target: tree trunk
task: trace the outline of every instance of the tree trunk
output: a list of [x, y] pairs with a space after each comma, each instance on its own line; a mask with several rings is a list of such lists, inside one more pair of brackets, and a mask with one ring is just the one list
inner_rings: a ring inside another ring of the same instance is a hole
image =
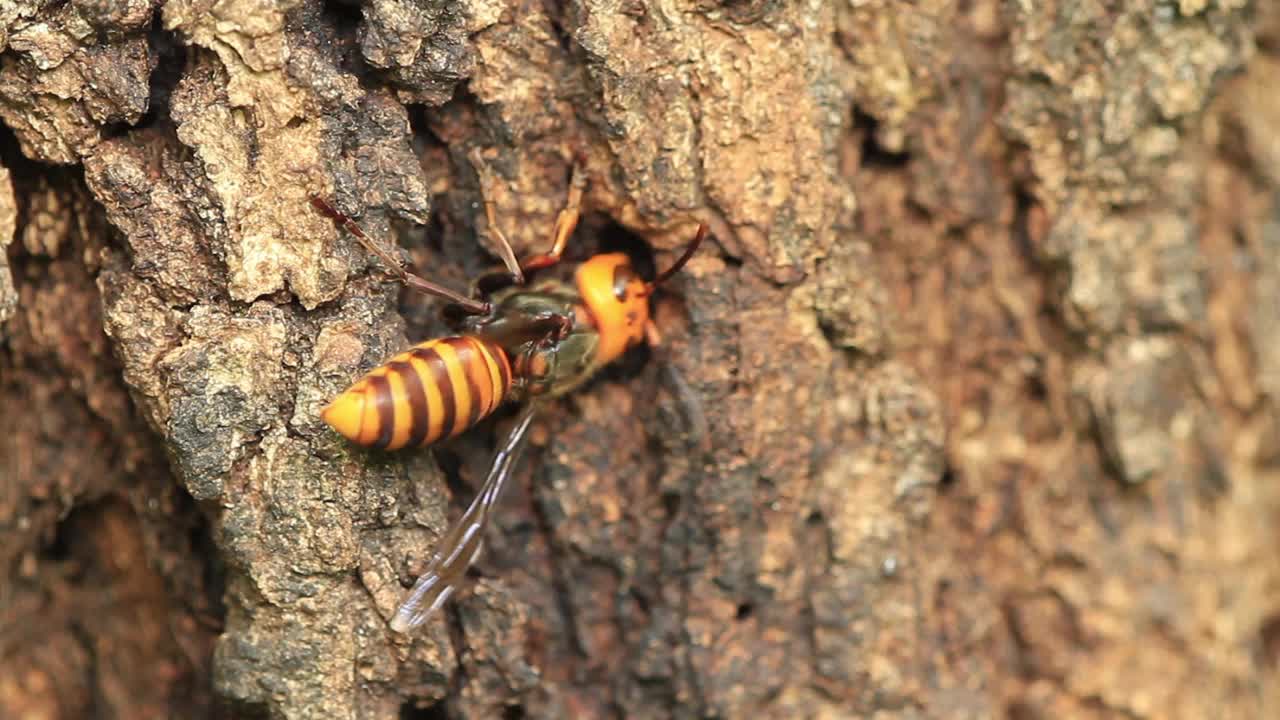
[[[1260, 718], [1280, 714], [1280, 144], [1280, 9], [1272, 2], [891, 2], [887, 0], [366, 0], [130, 0], [123, 2], [0, 2], [0, 292], [0, 716], [41, 718], [758, 717]], [[484, 203], [521, 256], [543, 251], [576, 163], [590, 182], [569, 258], [624, 249], [649, 270], [669, 266], [701, 220], [714, 238], [655, 300], [663, 352], [635, 352], [542, 414], [467, 587], [419, 633], [398, 636], [386, 624], [447, 524], [477, 489], [510, 412], [432, 450], [386, 453], [356, 449], [321, 423], [317, 411], [357, 376], [415, 340], [443, 333], [436, 302], [401, 290], [379, 262], [307, 204], [325, 196], [429, 278], [458, 289], [496, 260]]]

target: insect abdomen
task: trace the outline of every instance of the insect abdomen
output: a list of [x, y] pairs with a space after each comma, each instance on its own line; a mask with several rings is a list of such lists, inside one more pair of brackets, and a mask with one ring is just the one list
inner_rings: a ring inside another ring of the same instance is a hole
[[478, 336], [456, 336], [423, 342], [396, 356], [371, 371], [336, 398], [322, 412], [322, 419], [340, 433], [357, 444], [391, 450], [412, 446], [427, 445], [463, 432], [495, 410], [508, 397], [512, 384], [511, 364], [504, 349]]

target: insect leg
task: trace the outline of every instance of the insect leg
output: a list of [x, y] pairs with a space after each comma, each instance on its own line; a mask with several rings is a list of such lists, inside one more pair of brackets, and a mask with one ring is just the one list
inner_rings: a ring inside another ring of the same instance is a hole
[[492, 308], [488, 303], [474, 299], [406, 271], [397, 259], [371, 238], [350, 218], [339, 211], [324, 199], [314, 196], [310, 198], [312, 205], [336, 224], [351, 233], [367, 251], [377, 256], [409, 287], [420, 292], [442, 298], [457, 306], [466, 314], [488, 314]]
[[662, 346], [662, 339], [661, 334], [651, 317], [645, 324], [644, 329], [646, 342], [654, 351], [658, 351]]
[[702, 403], [669, 356], [655, 323], [650, 318], [645, 325], [646, 341], [657, 357], [665, 383], [671, 390], [684, 415], [691, 441], [704, 450], [708, 449], [709, 436], [708, 425]]
[[521, 451], [537, 407], [536, 403], [529, 403], [521, 412], [513, 429], [495, 454], [490, 471], [478, 494], [461, 517], [442, 537], [428, 565], [396, 612], [389, 624], [393, 631], [407, 633], [424, 623], [452, 595], [483, 548], [483, 536], [488, 524], [491, 511], [498, 499]]
[[575, 163], [572, 173], [568, 195], [565, 206], [558, 215], [552, 233], [552, 246], [549, 252], [527, 258], [520, 264], [525, 273], [552, 266], [559, 262], [568, 241], [579, 221], [581, 204], [586, 184], [586, 177], [580, 163]]
[[501, 230], [496, 217], [495, 204], [489, 199], [490, 195], [483, 187], [489, 183], [492, 174], [482, 156], [477, 146], [469, 154], [469, 158], [474, 166], [481, 181], [481, 193], [485, 210], [487, 228], [487, 232], [495, 242], [498, 255], [508, 270], [514, 283], [522, 286], [526, 281], [521, 266], [509, 241]]

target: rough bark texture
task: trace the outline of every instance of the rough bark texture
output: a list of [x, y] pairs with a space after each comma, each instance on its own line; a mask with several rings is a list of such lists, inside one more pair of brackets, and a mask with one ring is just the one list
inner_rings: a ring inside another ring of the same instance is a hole
[[[762, 717], [1259, 718], [1280, 712], [1280, 112], [1280, 8], [1244, 0], [998, 2], [765, 0], [276, 0], [0, 1], [0, 373], [0, 717]], [[662, 268], [703, 220], [715, 237], [657, 303], [671, 358], [707, 415], [706, 448], [690, 438], [688, 402], [666, 384], [657, 359], [639, 351], [542, 416], [470, 589], [414, 638], [390, 634], [385, 622], [455, 510], [483, 475], [502, 417], [436, 450], [386, 454], [356, 450], [322, 425], [317, 410], [359, 374], [414, 339], [441, 332], [433, 303], [400, 292], [374, 260], [306, 206], [309, 194], [328, 196], [376, 236], [396, 240], [423, 274], [456, 287], [492, 262], [481, 206], [487, 199], [519, 252], [542, 250], [576, 159], [591, 181], [573, 256], [620, 248]]]

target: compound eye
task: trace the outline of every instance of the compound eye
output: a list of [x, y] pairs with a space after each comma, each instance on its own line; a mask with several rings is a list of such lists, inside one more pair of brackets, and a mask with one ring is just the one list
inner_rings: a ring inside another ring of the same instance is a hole
[[613, 279], [613, 293], [616, 299], [620, 302], [626, 302], [628, 298], [628, 286], [631, 282], [640, 280], [639, 276], [635, 273], [629, 265], [622, 264], [615, 268]]

